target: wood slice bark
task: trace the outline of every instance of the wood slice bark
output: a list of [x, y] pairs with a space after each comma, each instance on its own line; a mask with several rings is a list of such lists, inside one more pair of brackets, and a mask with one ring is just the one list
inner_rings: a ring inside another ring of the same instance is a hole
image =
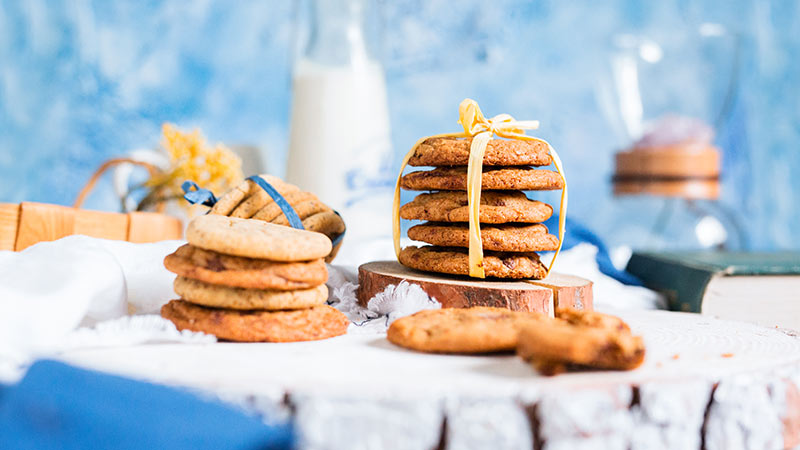
[[359, 285], [356, 296], [363, 307], [377, 294], [384, 291], [388, 285], [397, 285], [403, 281], [418, 285], [431, 297], [437, 300], [445, 307], [466, 308], [476, 306], [489, 306], [506, 308], [517, 311], [536, 311], [552, 316], [556, 306], [568, 306], [580, 309], [592, 310], [592, 282], [583, 278], [561, 274], [551, 274], [546, 280], [536, 281], [491, 281], [470, 279], [466, 277], [452, 276], [425, 273], [408, 268], [395, 261], [376, 261], [359, 266]]

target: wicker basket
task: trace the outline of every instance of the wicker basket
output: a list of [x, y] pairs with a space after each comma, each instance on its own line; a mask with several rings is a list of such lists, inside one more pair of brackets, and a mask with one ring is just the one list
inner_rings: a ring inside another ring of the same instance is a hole
[[181, 239], [183, 235], [183, 224], [178, 218], [157, 212], [114, 213], [80, 209], [84, 199], [94, 186], [98, 178], [109, 168], [122, 163], [130, 163], [145, 166], [151, 171], [155, 169], [145, 163], [124, 159], [115, 159], [103, 164], [92, 177], [79, 195], [73, 207], [50, 204], [27, 202], [19, 204], [0, 203], [0, 250], [8, 250], [19, 251], [39, 242], [55, 240], [70, 235], [78, 234], [101, 238], [142, 243], [173, 239]]

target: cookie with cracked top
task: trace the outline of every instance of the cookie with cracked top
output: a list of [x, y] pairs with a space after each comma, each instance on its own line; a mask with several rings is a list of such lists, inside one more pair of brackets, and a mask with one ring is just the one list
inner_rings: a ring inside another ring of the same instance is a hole
[[547, 316], [536, 312], [518, 312], [502, 308], [488, 307], [474, 307], [470, 308], [451, 308], [421, 311], [409, 316], [401, 318], [392, 323], [387, 332], [387, 339], [396, 345], [423, 352], [446, 353], [483, 353], [512, 351], [516, 348], [519, 330], [525, 326], [534, 326], [543, 321], [551, 319]]
[[[547, 227], [542, 224], [499, 224], [497, 225], [481, 225], [481, 238], [483, 250], [511, 252], [555, 251], [558, 247], [559, 241], [557, 237], [548, 233]], [[440, 223], [430, 222], [411, 227], [408, 231], [408, 237], [413, 240], [420, 241], [442, 247], [469, 247], [469, 225], [462, 223]]]
[[556, 313], [556, 319], [531, 326], [525, 326], [520, 330], [517, 351], [519, 356], [530, 363], [543, 375], [553, 375], [574, 369], [579, 370], [595, 369], [608, 370], [631, 370], [640, 366], [645, 358], [645, 346], [642, 338], [631, 333], [629, 327], [620, 318], [595, 312], [559, 309]]
[[[409, 246], [401, 250], [398, 258], [400, 263], [410, 268], [426, 272], [433, 272], [467, 276], [469, 272], [468, 250], [464, 248], [454, 248], [431, 246]], [[522, 253], [498, 252], [484, 251], [483, 268], [487, 277], [511, 279], [542, 279], [546, 277], [547, 270], [537, 254], [532, 252]]]
[[212, 307], [245, 310], [277, 310], [300, 309], [320, 305], [326, 302], [328, 294], [327, 288], [324, 284], [307, 289], [289, 290], [251, 289], [210, 284], [194, 279], [178, 276], [175, 280], [173, 286], [175, 293], [185, 300], [195, 304]]
[[[505, 223], [540, 223], [546, 221], [552, 216], [553, 208], [549, 205], [539, 201], [531, 200], [522, 191], [481, 191], [479, 214], [480, 223], [500, 224]], [[400, 217], [407, 220], [422, 220], [436, 222], [469, 222], [469, 211], [467, 194], [463, 191], [441, 191], [420, 194], [412, 201], [403, 205], [400, 209]]]
[[[497, 139], [493, 139], [488, 142], [484, 155], [483, 164], [487, 166], [547, 166], [552, 162], [547, 145], [542, 141], [532, 141]], [[416, 148], [414, 154], [407, 163], [411, 166], [446, 166], [467, 165], [468, 163], [472, 138], [434, 137], [425, 140]]]
[[212, 334], [223, 340], [243, 342], [293, 342], [325, 339], [345, 334], [350, 322], [343, 313], [327, 305], [323, 305], [305, 309], [285, 311], [242, 311], [201, 306], [182, 300], [173, 300], [161, 307], [161, 315], [174, 323], [179, 330], [188, 330]]
[[186, 244], [164, 258], [164, 265], [168, 270], [181, 276], [212, 284], [253, 289], [291, 290], [312, 288], [324, 283], [327, 279], [327, 269], [322, 259], [296, 262], [280, 262], [227, 255]]
[[[490, 190], [555, 190], [563, 188], [563, 180], [560, 174], [554, 171], [524, 167], [491, 167], [484, 167], [482, 172], [481, 189]], [[402, 177], [400, 184], [403, 189], [410, 190], [440, 190], [467, 191], [467, 166], [454, 166], [452, 167], [438, 167], [431, 170], [410, 172]]]
[[224, 254], [283, 262], [307, 261], [326, 257], [330, 254], [332, 245], [330, 239], [324, 234], [311, 231], [296, 229], [252, 219], [243, 219], [211, 214], [195, 217], [189, 224], [186, 230], [186, 240], [194, 246]]

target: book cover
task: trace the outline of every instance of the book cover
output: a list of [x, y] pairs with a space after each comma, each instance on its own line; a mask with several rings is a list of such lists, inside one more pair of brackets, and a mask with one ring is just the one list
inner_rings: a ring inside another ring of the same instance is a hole
[[692, 312], [700, 312], [702, 300], [709, 281], [716, 276], [800, 275], [800, 252], [756, 253], [738, 252], [634, 252], [627, 266], [627, 270], [642, 281], [647, 288], [663, 292], [667, 297], [670, 310]]

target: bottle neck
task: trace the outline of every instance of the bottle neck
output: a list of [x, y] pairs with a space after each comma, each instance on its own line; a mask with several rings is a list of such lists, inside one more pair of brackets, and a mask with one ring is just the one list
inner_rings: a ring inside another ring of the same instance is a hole
[[343, 65], [365, 63], [369, 58], [364, 33], [364, 0], [313, 0], [311, 4], [311, 30], [308, 47], [305, 52], [305, 57], [315, 62], [328, 65]]

